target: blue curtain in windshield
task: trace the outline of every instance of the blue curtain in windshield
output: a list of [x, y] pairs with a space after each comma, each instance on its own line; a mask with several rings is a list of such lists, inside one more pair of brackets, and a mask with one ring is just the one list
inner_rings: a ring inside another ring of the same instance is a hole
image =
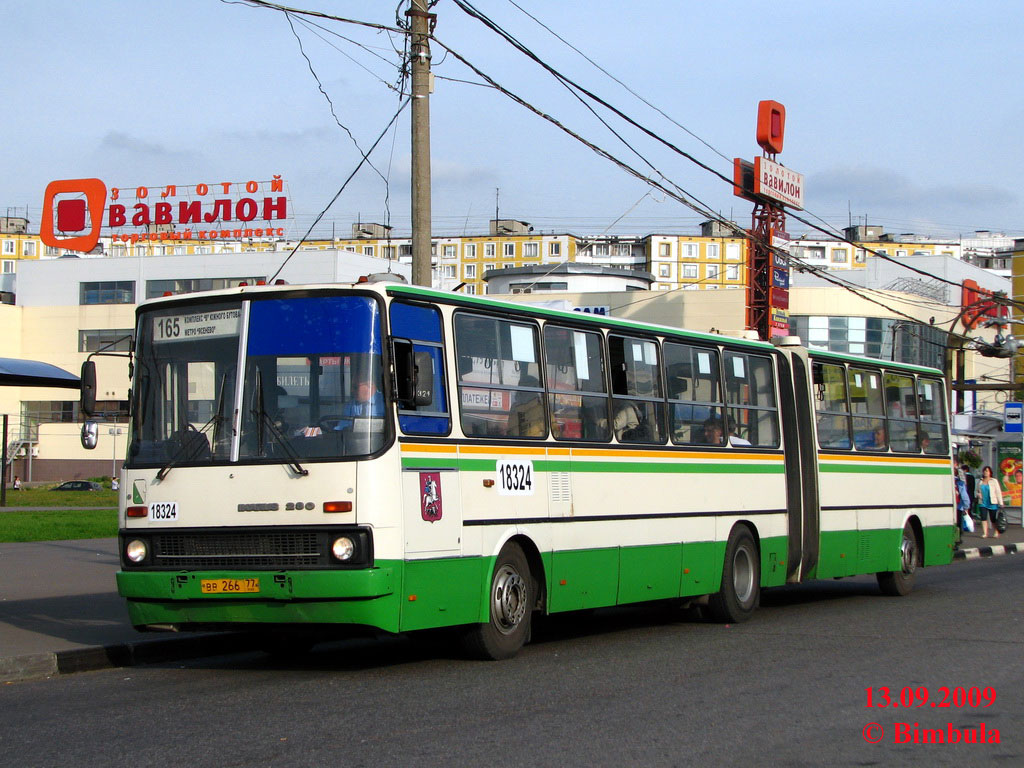
[[335, 296], [256, 301], [251, 304], [248, 344], [248, 354], [256, 356], [304, 356], [326, 354], [365, 353], [380, 354], [382, 349], [379, 328], [377, 303], [372, 298], [352, 296]]

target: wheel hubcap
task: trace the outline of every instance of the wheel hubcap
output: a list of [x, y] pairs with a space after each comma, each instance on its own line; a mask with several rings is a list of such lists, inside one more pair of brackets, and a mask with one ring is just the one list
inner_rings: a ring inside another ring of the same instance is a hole
[[916, 570], [917, 564], [916, 542], [913, 537], [904, 536], [901, 545], [901, 554], [902, 570], [904, 574], [912, 574]]
[[504, 634], [510, 634], [520, 625], [526, 613], [527, 607], [528, 592], [526, 582], [512, 566], [505, 564], [495, 574], [491, 605], [491, 615], [498, 630]]
[[736, 596], [740, 603], [745, 605], [751, 600], [754, 589], [754, 569], [750, 552], [742, 546], [736, 552], [733, 563], [733, 583]]

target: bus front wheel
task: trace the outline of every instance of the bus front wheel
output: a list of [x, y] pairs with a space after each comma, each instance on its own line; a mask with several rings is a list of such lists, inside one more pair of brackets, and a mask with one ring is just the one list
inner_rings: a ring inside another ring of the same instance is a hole
[[708, 608], [712, 618], [717, 621], [727, 623], [736, 623], [745, 621], [751, 617], [759, 604], [760, 574], [760, 560], [757, 545], [748, 527], [740, 525], [731, 531], [727, 544], [720, 591], [709, 598]]
[[913, 526], [908, 521], [903, 530], [900, 547], [900, 570], [888, 572], [879, 572], [876, 577], [883, 594], [890, 596], [905, 596], [912, 590], [916, 571], [921, 562], [921, 554], [917, 534]]
[[488, 596], [489, 619], [487, 623], [472, 625], [468, 630], [464, 640], [466, 648], [473, 657], [488, 660], [498, 660], [512, 658], [523, 645], [529, 636], [532, 612], [536, 597], [533, 579], [525, 554], [517, 544], [509, 543], [502, 549], [495, 563]]

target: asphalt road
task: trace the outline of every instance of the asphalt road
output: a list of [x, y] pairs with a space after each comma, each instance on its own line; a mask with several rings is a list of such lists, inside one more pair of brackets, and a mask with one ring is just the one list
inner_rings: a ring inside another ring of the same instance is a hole
[[[701, 623], [660, 608], [602, 611], [547, 621], [517, 658], [499, 664], [459, 660], [439, 635], [332, 643], [288, 664], [252, 653], [165, 665], [100, 671], [0, 687], [0, 766], [335, 766], [529, 765], [533, 766], [718, 765], [1021, 765], [1024, 757], [1024, 556], [1010, 556], [924, 570], [909, 598], [882, 598], [871, 578], [811, 584], [771, 591], [753, 622], [730, 626]], [[965, 694], [993, 688], [996, 703], [983, 709], [956, 705], [958, 687]], [[869, 687], [877, 705], [886, 686], [892, 701], [928, 699], [922, 708], [866, 706]], [[936, 737], [931, 728], [961, 735], [959, 744], [913, 743]], [[990, 743], [962, 743], [984, 723]]]

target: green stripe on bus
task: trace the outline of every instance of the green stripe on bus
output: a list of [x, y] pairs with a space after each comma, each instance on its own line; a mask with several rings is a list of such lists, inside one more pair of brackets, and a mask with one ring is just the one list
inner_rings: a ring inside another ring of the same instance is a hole
[[[633, 462], [628, 461], [544, 460], [533, 460], [535, 471], [558, 472], [629, 473], [732, 474], [784, 474], [784, 466], [781, 462], [769, 464], [720, 463], [716, 464]], [[458, 459], [402, 458], [402, 469], [458, 469], [464, 471], [496, 471], [497, 460], [483, 459]]]
[[823, 473], [856, 473], [879, 474], [906, 474], [929, 475], [951, 475], [951, 469], [947, 466], [909, 466], [887, 465], [875, 465], [864, 463], [857, 464], [819, 464], [819, 471]]

